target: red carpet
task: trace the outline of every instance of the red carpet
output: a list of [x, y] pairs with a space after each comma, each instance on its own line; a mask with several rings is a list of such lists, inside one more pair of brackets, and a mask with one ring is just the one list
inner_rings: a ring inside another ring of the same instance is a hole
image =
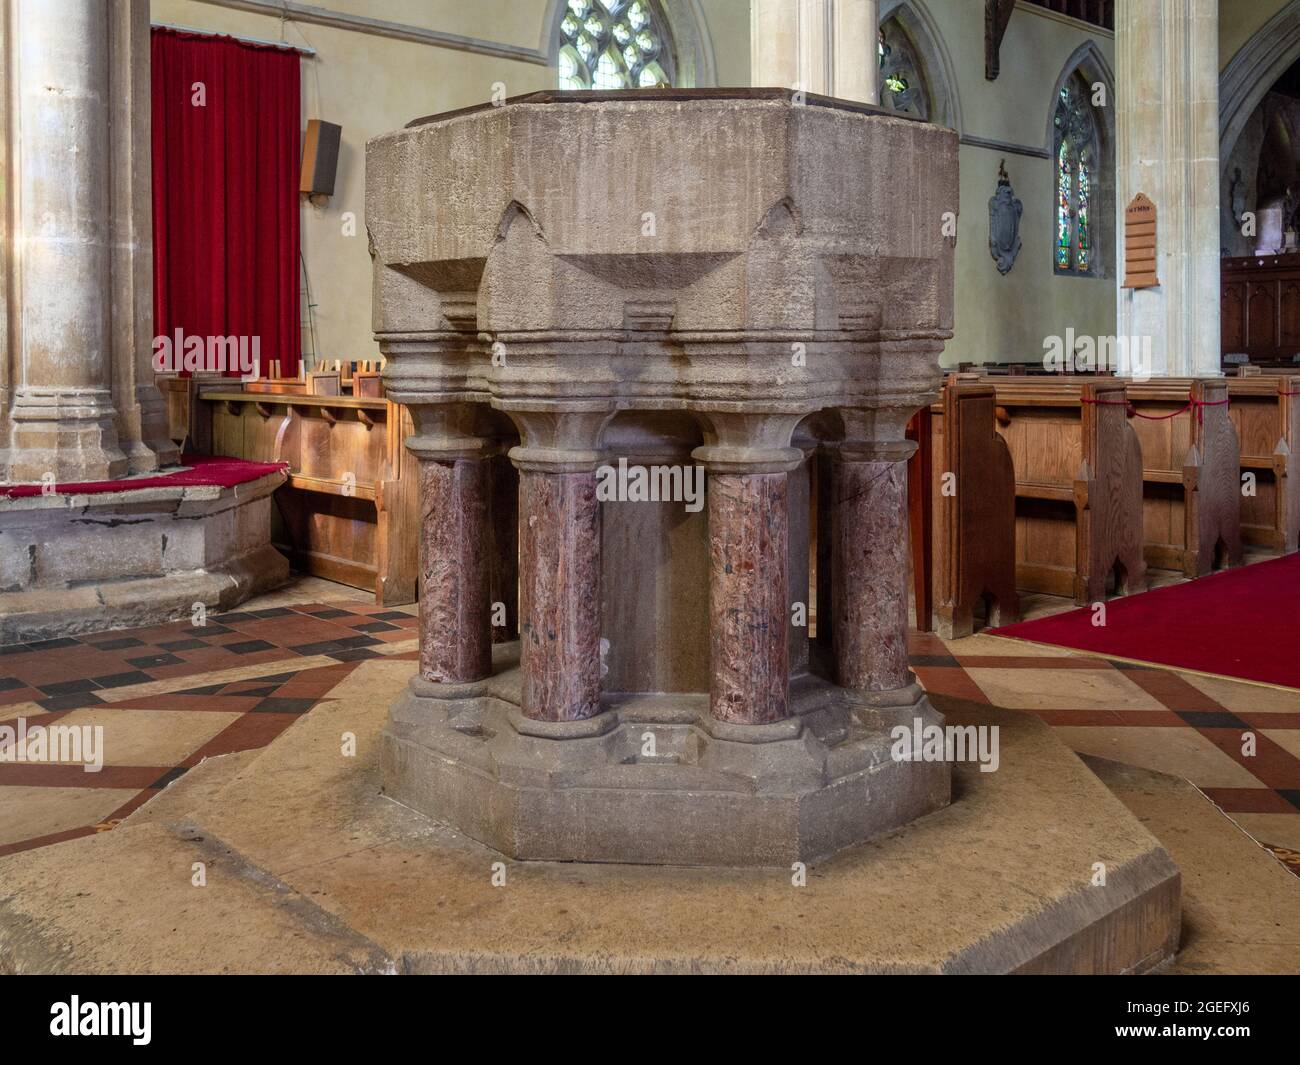
[[1094, 626], [1092, 608], [1081, 608], [1064, 614], [990, 630], [995, 634], [1123, 658], [1300, 688], [1300, 552], [1280, 558], [1207, 576], [1189, 582], [1106, 602], [1106, 626]]
[[[198, 455], [185, 455], [181, 461], [187, 468], [159, 475], [115, 480], [80, 483], [61, 483], [55, 485], [53, 494], [69, 495], [105, 493], [147, 488], [209, 486], [232, 487], [287, 468], [286, 463], [260, 463], [232, 458]], [[15, 498], [42, 495], [43, 485], [22, 484], [18, 485], [0, 485], [0, 497]]]

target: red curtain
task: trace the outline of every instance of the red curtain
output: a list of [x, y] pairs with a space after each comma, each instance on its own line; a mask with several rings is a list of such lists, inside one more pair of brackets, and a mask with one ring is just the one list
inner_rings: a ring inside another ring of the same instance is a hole
[[300, 351], [298, 190], [300, 131], [299, 55], [294, 51], [246, 44], [227, 37], [212, 37], [155, 28], [152, 35], [152, 139], [155, 335], [173, 339], [180, 328], [185, 336], [247, 338], [247, 351], [258, 337], [262, 375], [277, 358], [284, 376], [296, 374]]

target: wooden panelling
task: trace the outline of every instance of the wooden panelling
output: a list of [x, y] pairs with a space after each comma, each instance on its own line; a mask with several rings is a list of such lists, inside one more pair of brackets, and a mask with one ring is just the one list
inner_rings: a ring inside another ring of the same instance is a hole
[[1294, 358], [1300, 351], [1300, 255], [1292, 255], [1228, 258], [1221, 261], [1221, 338], [1223, 355], [1248, 355], [1252, 363], [1295, 366]]
[[277, 543], [303, 571], [374, 591], [379, 604], [413, 603], [417, 593], [418, 519], [416, 461], [403, 444], [413, 431], [407, 409], [382, 399], [237, 390], [204, 391], [195, 406], [196, 444], [209, 453], [265, 461], [287, 461], [290, 466], [288, 484], [277, 492]]

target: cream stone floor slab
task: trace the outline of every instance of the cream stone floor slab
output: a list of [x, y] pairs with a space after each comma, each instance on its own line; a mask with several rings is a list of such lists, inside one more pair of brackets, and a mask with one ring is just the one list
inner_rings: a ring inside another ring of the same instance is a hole
[[170, 766], [182, 761], [242, 715], [238, 713], [211, 711], [167, 711], [91, 708], [69, 712], [57, 722], [62, 726], [103, 728], [103, 764], [114, 766]]
[[0, 786], [0, 846], [96, 824], [137, 794], [137, 789]]
[[1219, 749], [1208, 739], [1192, 729], [1138, 726], [1057, 726], [1055, 731], [1076, 753], [1096, 756], [1194, 781], [1199, 788], [1258, 788], [1261, 784], [1252, 774]]
[[968, 667], [966, 671], [993, 704], [1014, 709], [1145, 710], [1160, 711], [1166, 709], [1161, 703], [1107, 664], [1096, 670], [1082, 669], [1025, 669]]
[[1263, 729], [1263, 734], [1300, 759], [1300, 730], [1294, 729]]
[[1300, 691], [1214, 677], [1183, 673], [1184, 679], [1231, 711], [1253, 713], [1300, 713]]
[[991, 656], [1041, 657], [1045, 658], [1078, 657], [1080, 653], [1069, 649], [983, 633], [977, 633], [971, 636], [945, 642], [952, 655]]

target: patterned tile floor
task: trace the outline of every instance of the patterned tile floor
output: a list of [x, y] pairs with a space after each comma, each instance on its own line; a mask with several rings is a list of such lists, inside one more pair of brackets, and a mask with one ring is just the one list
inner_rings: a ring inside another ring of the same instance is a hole
[[[415, 660], [415, 607], [377, 608], [349, 588], [301, 578], [287, 589], [196, 627], [187, 622], [0, 648], [0, 723], [104, 725], [105, 766], [94, 774], [75, 764], [0, 762], [0, 855], [107, 830], [206, 757], [263, 747], [324, 698], [363, 660], [380, 655]], [[932, 634], [911, 634], [912, 667], [929, 692], [1033, 712], [1055, 728], [1074, 750], [1187, 778], [1300, 877], [1300, 692], [1114, 661], [987, 635], [945, 642]], [[1244, 750], [1244, 734], [1254, 736], [1254, 753]]]

